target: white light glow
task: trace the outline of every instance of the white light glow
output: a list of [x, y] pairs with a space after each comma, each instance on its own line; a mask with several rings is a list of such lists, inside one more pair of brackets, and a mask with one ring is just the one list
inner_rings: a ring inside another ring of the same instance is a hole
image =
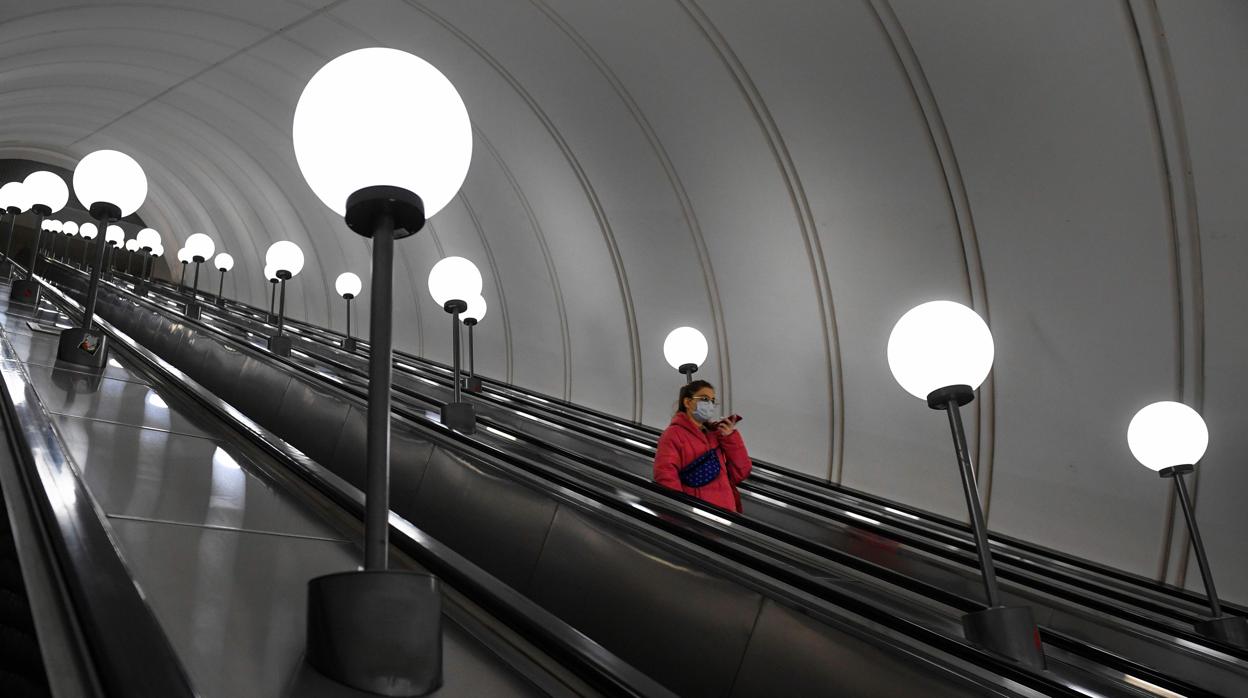
[[176, 256], [179, 262], [188, 264], [192, 261], [192, 255], [189, 253], [191, 252], [184, 247], [179, 249]]
[[108, 225], [105, 232], [105, 241], [110, 244], [116, 245], [120, 245], [124, 243], [125, 238], [123, 229], [116, 225]]
[[461, 321], [474, 320], [480, 323], [486, 314], [488, 307], [486, 302], [483, 296], [479, 294], [467, 301], [468, 308], [461, 315]]
[[670, 332], [664, 341], [663, 348], [664, 357], [672, 368], [679, 369], [682, 365], [691, 364], [700, 367], [705, 361], [709, 353], [709, 346], [705, 337], [699, 330], [691, 327], [678, 327]]
[[264, 277], [269, 281], [277, 281], [278, 279], [276, 275], [277, 273], [277, 267], [271, 264], [266, 264], [263, 271]]
[[266, 264], [274, 267], [277, 272], [284, 271], [289, 273], [293, 278], [301, 271], [304, 265], [304, 256], [299, 246], [290, 241], [279, 241], [270, 246], [265, 256]]
[[21, 212], [28, 210], [32, 204], [31, 198], [27, 191], [21, 182], [9, 182], [0, 187], [0, 207], [6, 211], [11, 208]]
[[[451, 82], [429, 63], [409, 53], [389, 48], [366, 48], [344, 54], [326, 64], [307, 82], [295, 110], [292, 133], [296, 160], [312, 191], [331, 209], [343, 216], [347, 198], [361, 188], [377, 185], [399, 186], [421, 196], [427, 217], [432, 217], [453, 198], [464, 181], [471, 159], [473, 133], [466, 108]], [[360, 108], [356, 95], [385, 95], [385, 108]]]
[[124, 246], [127, 251], [132, 252], [139, 250], [139, 244], [137, 240], [132, 238], [133, 239], [126, 240]]
[[214, 259], [214, 267], [220, 271], [230, 271], [234, 265], [234, 260], [231, 254], [225, 253], [219, 253]]
[[135, 238], [139, 243], [140, 248], [154, 249], [157, 245], [161, 243], [161, 238], [159, 232], [149, 227], [139, 230]]
[[31, 201], [31, 205], [45, 205], [53, 214], [59, 211], [66, 205], [69, 195], [68, 187], [60, 176], [48, 171], [36, 171], [27, 176], [22, 183]]
[[89, 154], [78, 163], [73, 176], [73, 187], [78, 200], [89, 209], [94, 204], [104, 202], [119, 207], [122, 217], [132, 214], [143, 204], [147, 194], [147, 179], [140, 165], [128, 155], [114, 150], [99, 150]]
[[1203, 456], [1208, 446], [1209, 434], [1203, 418], [1193, 409], [1185, 404], [1169, 401], [1151, 403], [1136, 413], [1129, 425], [1127, 434], [1128, 444], [1132, 453], [1141, 464], [1155, 471], [1178, 465], [1195, 465]]
[[337, 277], [335, 281], [335, 291], [341, 296], [351, 295], [353, 297], [358, 297], [362, 289], [362, 282], [359, 276], [351, 272], [344, 272]]
[[201, 262], [209, 260], [215, 252], [215, 244], [209, 236], [203, 233], [195, 233], [188, 237], [184, 247], [191, 255], [193, 262], [197, 256]]
[[79, 228], [79, 234], [83, 237], [89, 240], [95, 239], [98, 234], [98, 226], [92, 222], [85, 222]]
[[952, 301], [933, 301], [916, 306], [901, 317], [894, 326], [887, 345], [887, 359], [894, 377], [904, 390], [924, 400], [934, 390], [954, 385], [969, 385], [973, 390], [981, 385], [991, 370], [994, 354], [993, 338], [986, 324], [972, 309]]
[[77, 235], [79, 232], [79, 227], [77, 223], [73, 221], [65, 221], [62, 225], [62, 231], [67, 234], [72, 235]]
[[431, 295], [439, 306], [443, 307], [451, 300], [466, 301], [481, 294], [483, 284], [481, 275], [474, 263], [462, 257], [452, 256], [441, 259], [433, 266], [428, 278], [428, 286]]

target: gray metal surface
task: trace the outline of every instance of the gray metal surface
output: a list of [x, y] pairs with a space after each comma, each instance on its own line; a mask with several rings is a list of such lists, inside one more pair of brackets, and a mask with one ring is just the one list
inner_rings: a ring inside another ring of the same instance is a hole
[[[28, 373], [33, 393], [53, 417], [56, 433], [47, 436], [61, 441], [107, 522], [120, 552], [169, 639], [187, 667], [199, 693], [206, 696], [279, 696], [295, 681], [314, 686], [307, 695], [348, 695], [308, 676], [301, 666], [306, 580], [314, 576], [357, 566], [360, 552], [339, 525], [311, 511], [305, 503], [275, 487], [249, 459], [219, 435], [198, 427], [173, 395], [141, 383], [106, 376], [93, 390], [55, 380], [55, 369], [9, 359]], [[447, 621], [444, 641], [447, 681], [437, 695], [538, 695], [530, 680], [515, 672], [458, 624]], [[9, 356], [26, 359], [55, 342], [55, 336], [35, 333], [16, 347], [6, 325], [4, 341]], [[130, 371], [122, 359], [115, 368]]]

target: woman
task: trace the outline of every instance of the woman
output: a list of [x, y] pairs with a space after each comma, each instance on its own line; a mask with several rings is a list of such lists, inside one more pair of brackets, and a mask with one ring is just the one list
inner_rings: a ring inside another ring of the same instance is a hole
[[688, 494], [725, 509], [740, 512], [742, 506], [735, 486], [751, 474], [751, 462], [744, 443], [733, 419], [718, 420], [714, 388], [709, 382], [699, 380], [686, 385], [681, 389], [676, 413], [659, 440], [654, 465], [654, 477], [659, 484]]

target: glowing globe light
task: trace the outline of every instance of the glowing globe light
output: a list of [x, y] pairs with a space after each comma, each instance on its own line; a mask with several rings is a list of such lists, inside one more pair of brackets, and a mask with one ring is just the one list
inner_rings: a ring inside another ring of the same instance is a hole
[[924, 400], [935, 390], [955, 385], [967, 385], [974, 389], [981, 385], [990, 372], [994, 356], [994, 344], [990, 330], [979, 315], [966, 306], [950, 301], [933, 301], [916, 306], [899, 319], [891, 332], [887, 347], [887, 359], [894, 377], [904, 390]]
[[485, 317], [488, 307], [486, 301], [482, 295], [477, 295], [467, 301], [467, 309], [461, 315], [461, 321], [466, 322], [470, 320], [479, 323]]
[[139, 250], [139, 245], [137, 240], [133, 238], [125, 241], [124, 247], [127, 251], [132, 252]]
[[295, 243], [288, 241], [279, 241], [270, 246], [265, 257], [266, 265], [271, 265], [279, 272], [287, 272], [293, 277], [299, 273], [304, 265], [304, 256], [301, 249]]
[[119, 217], [125, 217], [135, 212], [143, 203], [147, 194], [147, 179], [140, 165], [128, 155], [114, 150], [100, 150], [88, 154], [78, 163], [73, 176], [73, 187], [78, 200], [89, 208], [100, 202], [116, 206], [120, 212]]
[[159, 233], [151, 227], [141, 229], [135, 236], [141, 248], [153, 249], [160, 244], [161, 239]]
[[185, 264], [189, 264], [192, 260], [190, 253], [184, 246], [183, 248], [179, 249], [176, 256], [179, 262]]
[[32, 202], [25, 188], [21, 182], [13, 181], [0, 186], [0, 208], [3, 208], [6, 212], [12, 209], [19, 213], [28, 210], [31, 206]]
[[[298, 164], [312, 191], [332, 210], [345, 216], [347, 197], [359, 189], [376, 185], [397, 186], [414, 193], [422, 199], [426, 216], [430, 218], [454, 198], [466, 176], [471, 159], [472, 129], [464, 103], [450, 81], [429, 63], [409, 53], [389, 48], [366, 48], [344, 54], [326, 64], [310, 79], [299, 99], [293, 121], [293, 143]], [[353, 95], [385, 95], [384, 107], [363, 109]]]
[[50, 230], [50, 228], [52, 221], [48, 219], [44, 219], [41, 224], [41, 230], [45, 231]]
[[150, 252], [149, 253], [153, 256], [163, 256], [164, 252], [163, 245], [158, 242], [155, 246], [150, 248]]
[[278, 268], [272, 264], [266, 264], [263, 271], [265, 277], [267, 281], [275, 282], [279, 280], [277, 274]]
[[60, 233], [64, 233], [64, 223], [59, 220], [52, 220], [49, 224], [49, 230]]
[[1140, 409], [1130, 422], [1127, 433], [1128, 445], [1133, 455], [1142, 465], [1156, 471], [1179, 465], [1194, 465], [1203, 457], [1208, 445], [1209, 436], [1207, 427], [1202, 417], [1193, 409], [1185, 404], [1169, 401], [1159, 401]]
[[118, 225], [108, 225], [105, 234], [105, 240], [108, 244], [119, 245], [124, 244], [124, 231]]
[[79, 228], [79, 234], [83, 237], [89, 240], [92, 240], [96, 238], [98, 234], [98, 226], [92, 222], [85, 222]]
[[339, 275], [335, 281], [335, 289], [338, 294], [343, 297], [357, 297], [360, 293], [362, 289], [362, 282], [359, 276], [351, 272], [346, 272]]
[[442, 259], [433, 266], [428, 278], [428, 287], [431, 295], [438, 304], [443, 307], [452, 300], [466, 301], [482, 293], [483, 282], [479, 270], [471, 261], [461, 257], [453, 256]]
[[215, 268], [221, 271], [230, 271], [234, 265], [234, 260], [231, 254], [225, 253], [219, 253], [214, 259], [214, 264]]
[[65, 221], [62, 225], [62, 231], [67, 234], [73, 235], [77, 235], [79, 232], [79, 226], [76, 222], [72, 221]]
[[709, 345], [704, 335], [697, 329], [685, 326], [676, 328], [669, 333], [664, 341], [663, 348], [664, 357], [671, 367], [678, 370], [685, 365], [701, 366], [705, 361], [709, 353]]
[[195, 233], [188, 238], [184, 246], [188, 251], [192, 257], [192, 261], [199, 262], [205, 261], [212, 257], [215, 251], [215, 245], [212, 239], [208, 235], [201, 233]]
[[42, 215], [47, 215], [62, 210], [68, 201], [69, 193], [68, 187], [60, 176], [48, 171], [36, 171], [26, 177], [23, 184], [31, 200], [31, 206], [43, 206], [47, 209]]

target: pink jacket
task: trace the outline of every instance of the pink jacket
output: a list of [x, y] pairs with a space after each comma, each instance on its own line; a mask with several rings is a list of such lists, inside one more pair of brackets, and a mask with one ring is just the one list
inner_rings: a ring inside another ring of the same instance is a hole
[[[677, 413], [659, 439], [654, 464], [654, 480], [663, 486], [683, 492], [725, 509], [740, 512], [741, 508], [736, 486], [751, 473], [751, 462], [739, 430], [721, 439], [718, 430], [705, 430], [684, 413]], [[678, 471], [712, 448], [719, 449], [719, 460], [723, 466], [715, 480], [702, 487], [686, 487], [680, 480]]]

